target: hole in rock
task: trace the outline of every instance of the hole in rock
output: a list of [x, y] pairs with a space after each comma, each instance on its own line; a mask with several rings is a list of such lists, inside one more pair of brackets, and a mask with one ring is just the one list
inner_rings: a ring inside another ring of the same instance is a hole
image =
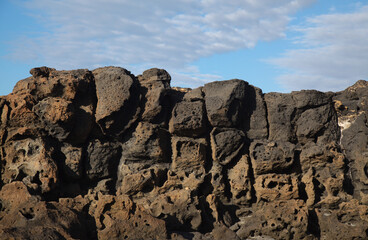
[[268, 188], [275, 188], [277, 186], [277, 182], [273, 181], [270, 181], [267, 185]]
[[28, 212], [26, 209], [25, 209], [18, 211], [28, 220], [30, 220], [34, 218], [35, 216], [34, 212], [33, 214], [33, 210], [31, 207]]

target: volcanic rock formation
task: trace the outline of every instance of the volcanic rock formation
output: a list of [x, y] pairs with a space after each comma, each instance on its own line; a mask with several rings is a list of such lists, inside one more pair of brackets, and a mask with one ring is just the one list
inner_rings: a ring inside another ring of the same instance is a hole
[[170, 74], [161, 69], [150, 69], [137, 76], [120, 67], [106, 67], [93, 70], [58, 71], [43, 67], [31, 69], [32, 77], [19, 81], [10, 95], [0, 97], [0, 239], [250, 239], [368, 239], [368, 82], [362, 80], [343, 91], [325, 93], [313, 90], [294, 92], [289, 94], [273, 93], [263, 94], [261, 90], [239, 79], [209, 83], [197, 89], [170, 88]]

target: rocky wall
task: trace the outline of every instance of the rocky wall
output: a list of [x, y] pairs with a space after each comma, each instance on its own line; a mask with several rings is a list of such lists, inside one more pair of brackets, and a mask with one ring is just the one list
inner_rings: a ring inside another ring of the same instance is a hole
[[0, 239], [250, 239], [368, 239], [368, 233], [368, 82], [362, 80], [345, 90], [337, 93], [305, 90], [288, 94], [276, 93], [263, 94], [262, 90], [238, 79], [208, 83], [197, 89], [170, 88], [170, 76], [164, 69], [150, 69], [135, 77], [128, 70], [117, 67], [106, 67], [93, 70], [58, 71], [43, 66], [31, 70], [32, 77], [19, 81], [10, 95], [0, 97]]

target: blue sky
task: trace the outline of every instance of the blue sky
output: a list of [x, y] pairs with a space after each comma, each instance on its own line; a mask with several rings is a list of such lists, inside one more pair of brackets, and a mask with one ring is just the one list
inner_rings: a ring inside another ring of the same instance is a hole
[[151, 67], [165, 68], [172, 76], [172, 86], [197, 87], [211, 81], [237, 78], [245, 80], [267, 92], [274, 91], [285, 92], [304, 89], [317, 89], [323, 91], [338, 91], [344, 89], [360, 79], [368, 79], [368, 1], [316, 0], [167, 0], [138, 0], [134, 1], [120, 0], [0, 0], [0, 95], [8, 95], [18, 80], [28, 77], [30, 68], [44, 65], [58, 69], [94, 68], [111, 65], [120, 66], [138, 74]]

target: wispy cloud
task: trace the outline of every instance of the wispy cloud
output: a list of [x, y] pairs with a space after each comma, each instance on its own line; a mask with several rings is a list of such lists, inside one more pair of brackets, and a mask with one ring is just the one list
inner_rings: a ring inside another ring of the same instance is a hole
[[358, 80], [368, 78], [368, 43], [367, 39], [368, 33], [368, 6], [361, 6], [353, 12], [345, 13], [338, 13], [326, 14], [307, 19], [306, 23], [302, 26], [298, 26], [294, 29], [302, 35], [294, 41], [296, 45], [303, 47], [296, 49], [287, 51], [282, 57], [270, 60], [272, 63], [286, 70], [286, 74], [279, 76], [278, 80], [286, 90], [317, 89], [324, 91], [336, 91], [344, 89]]
[[30, 39], [17, 44], [13, 54], [14, 58], [21, 58], [44, 63], [60, 69], [83, 68], [91, 68], [107, 65], [120, 65], [138, 73], [147, 67], [157, 66], [165, 68], [189, 85], [197, 85], [206, 81], [216, 79], [220, 76], [205, 76], [196, 69], [190, 66], [191, 62], [203, 57], [218, 53], [253, 47], [261, 40], [267, 41], [283, 37], [286, 27], [290, 20], [289, 16], [315, 0], [187, 0], [140, 0], [136, 1], [124, 0], [28, 0], [23, 2], [36, 13], [39, 19], [49, 31], [36, 38]]

